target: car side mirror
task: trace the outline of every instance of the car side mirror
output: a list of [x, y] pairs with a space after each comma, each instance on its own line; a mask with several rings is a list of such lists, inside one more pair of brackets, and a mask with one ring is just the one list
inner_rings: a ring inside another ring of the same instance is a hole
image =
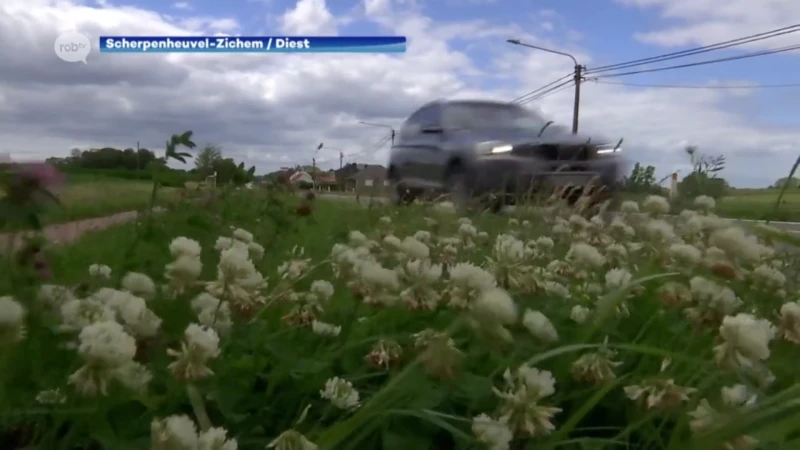
[[427, 127], [423, 127], [420, 131], [424, 134], [442, 134], [444, 130], [440, 127], [434, 126], [429, 126]]

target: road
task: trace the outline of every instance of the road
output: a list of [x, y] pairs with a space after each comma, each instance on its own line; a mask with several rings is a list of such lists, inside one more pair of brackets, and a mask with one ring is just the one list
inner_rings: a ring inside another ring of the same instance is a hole
[[[785, 232], [796, 234], [800, 234], [800, 222], [770, 222], [770, 225]], [[356, 196], [318, 193], [317, 195], [319, 198], [335, 200], [354, 201], [356, 200]], [[766, 223], [763, 221], [740, 219], [728, 219], [737, 222], [745, 226], [761, 223]], [[373, 197], [372, 201], [383, 203], [387, 203], [389, 199], [385, 197]], [[363, 204], [368, 204], [370, 201], [370, 197], [366, 196], [360, 196], [359, 201]]]

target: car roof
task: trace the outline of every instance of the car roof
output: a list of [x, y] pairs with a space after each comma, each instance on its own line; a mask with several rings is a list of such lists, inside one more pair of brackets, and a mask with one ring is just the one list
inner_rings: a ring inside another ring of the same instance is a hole
[[512, 102], [506, 101], [493, 100], [485, 99], [438, 99], [422, 105], [419, 109], [433, 105], [462, 104], [488, 105], [507, 106], [522, 107], [522, 106]]

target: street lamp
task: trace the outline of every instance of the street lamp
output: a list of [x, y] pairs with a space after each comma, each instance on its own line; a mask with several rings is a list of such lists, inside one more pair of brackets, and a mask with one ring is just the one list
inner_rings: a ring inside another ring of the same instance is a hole
[[508, 39], [506, 42], [516, 45], [542, 51], [567, 57], [571, 59], [574, 65], [574, 72], [573, 79], [575, 83], [575, 89], [573, 111], [573, 117], [572, 130], [573, 134], [576, 134], [578, 130], [579, 110], [580, 100], [580, 87], [582, 79], [582, 75], [583, 67], [578, 62], [576, 58], [571, 54], [538, 46], [526, 43], [523, 42], [517, 39]]
[[384, 124], [372, 123], [363, 121], [359, 121], [360, 124], [376, 127], [380, 127], [389, 129], [391, 132], [391, 144], [394, 145], [395, 137], [396, 133], [395, 129], [391, 126]]

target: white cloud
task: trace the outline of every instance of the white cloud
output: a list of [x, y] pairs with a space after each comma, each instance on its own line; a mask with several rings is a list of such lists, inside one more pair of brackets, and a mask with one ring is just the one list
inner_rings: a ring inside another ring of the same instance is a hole
[[[636, 37], [646, 42], [666, 46], [706, 45], [785, 27], [800, 22], [800, 2], [793, 0], [615, 0], [619, 3], [644, 8], [656, 9], [663, 18], [679, 23], [657, 31], [639, 33]], [[768, 49], [796, 44], [798, 32], [747, 44], [741, 48]]]
[[184, 10], [191, 10], [192, 8], [190, 3], [186, 1], [178, 1], [180, 2], [176, 2], [172, 5], [174, 9]]
[[[242, 31], [236, 19], [221, 17], [171, 18], [143, 8], [115, 6], [96, 8], [63, 0], [3, 0], [0, 4], [0, 42], [13, 41], [30, 52], [21, 53], [8, 46], [0, 47], [4, 70], [0, 72], [0, 150], [25, 159], [67, 154], [71, 147], [104, 146], [160, 148], [167, 135], [193, 128], [199, 141], [220, 144], [228, 155], [267, 171], [292, 162], [308, 163], [319, 141], [350, 155], [369, 152], [370, 162], [383, 162], [387, 150], [372, 151], [386, 130], [357, 124], [361, 120], [398, 126], [407, 115], [422, 104], [436, 98], [459, 96], [511, 99], [571, 72], [572, 64], [566, 57], [513, 47], [503, 42], [509, 36], [572, 53], [584, 64], [591, 65], [591, 55], [574, 43], [565, 44], [526, 33], [520, 27], [477, 20], [442, 23], [423, 16], [413, 2], [366, 0], [355, 19], [372, 21], [383, 33], [409, 36], [406, 55], [345, 55], [89, 54], [89, 65], [64, 63], [56, 58], [51, 46], [60, 29], [76, 28], [95, 39], [102, 34], [178, 35]], [[661, 175], [685, 163], [682, 140], [697, 145], [704, 151], [729, 154], [729, 179], [765, 185], [782, 175], [799, 150], [800, 134], [796, 127], [759, 125], [729, 106], [732, 100], [747, 100], [752, 91], [700, 90], [682, 95], [668, 89], [641, 89], [588, 83], [583, 85], [580, 129], [614, 138], [624, 135], [626, 152], [643, 163], [658, 164]], [[282, 23], [291, 34], [323, 34], [335, 32], [342, 18], [333, 17], [323, 0], [301, 0], [283, 16]], [[572, 93], [568, 88], [536, 103], [559, 123], [571, 123]], [[454, 47], [456, 41], [496, 56], [490, 61], [478, 61]], [[319, 164], [338, 166], [338, 150], [320, 153]], [[547, 13], [560, 30], [569, 27], [552, 13]]]
[[299, 0], [293, 9], [287, 10], [281, 19], [281, 25], [284, 32], [289, 34], [302, 35], [334, 35], [337, 31], [336, 20], [327, 8], [325, 0]]

